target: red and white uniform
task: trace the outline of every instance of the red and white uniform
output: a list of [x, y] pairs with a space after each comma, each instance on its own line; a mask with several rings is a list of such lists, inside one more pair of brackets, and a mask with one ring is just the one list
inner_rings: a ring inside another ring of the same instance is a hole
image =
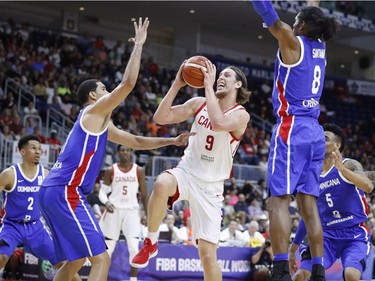
[[[230, 177], [233, 164], [233, 159], [241, 139], [236, 138], [232, 132], [214, 131], [209, 119], [206, 104], [205, 102], [196, 112], [191, 131], [198, 134], [189, 139], [189, 143], [180, 162], [176, 168], [166, 171], [175, 176], [178, 184], [178, 193], [173, 197], [172, 201], [188, 200], [191, 212], [193, 233], [193, 242], [197, 242], [199, 238], [215, 244], [219, 243], [222, 214], [221, 210], [223, 198], [223, 194], [224, 180]], [[237, 110], [245, 110], [241, 105], [237, 104], [223, 113], [227, 115]]]
[[[112, 167], [111, 195], [109, 197], [109, 201], [115, 206], [114, 213], [105, 212], [100, 220], [99, 224], [105, 237], [113, 240], [114, 242], [119, 240], [120, 230], [122, 230], [126, 239], [129, 252], [130, 262], [138, 251], [139, 238], [141, 231], [141, 227], [138, 201], [137, 196], [139, 189], [139, 184], [137, 171], [139, 166], [133, 163], [130, 169], [126, 171], [122, 170], [119, 164], [114, 164]], [[107, 240], [107, 244], [111, 252], [109, 254], [111, 255], [114, 248], [109, 245]]]
[[[231, 132], [215, 131], [212, 128], [208, 115], [206, 103], [204, 103], [198, 110], [195, 115], [195, 119], [190, 132], [197, 132], [197, 135], [189, 139], [189, 145], [185, 150], [181, 162], [178, 164], [185, 169], [191, 174], [208, 182], [214, 182], [223, 181], [229, 178], [233, 165], [233, 158], [239, 145], [241, 139], [237, 139]], [[228, 115], [237, 110], [244, 110], [243, 106], [237, 104], [225, 112], [224, 115]]]
[[139, 185], [137, 172], [138, 166], [137, 164], [133, 163], [132, 167], [127, 171], [122, 170], [118, 163], [112, 166], [112, 174], [111, 193], [109, 197], [109, 201], [114, 205], [116, 209], [138, 209], [139, 207], [137, 196], [137, 194], [139, 191]]

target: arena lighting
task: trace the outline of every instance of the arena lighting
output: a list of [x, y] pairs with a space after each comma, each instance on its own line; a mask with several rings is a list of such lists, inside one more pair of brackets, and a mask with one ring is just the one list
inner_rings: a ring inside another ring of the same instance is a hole
[[136, 20], [135, 16], [134, 18], [133, 16], [130, 20], [133, 22], [137, 21]]
[[79, 9], [79, 11], [83, 12], [84, 10], [85, 12], [85, 7], [81, 6]]
[[342, 64], [341, 63], [340, 68], [344, 69], [342, 68], [345, 68], [345, 66], [346, 65]]
[[191, 14], [195, 14], [195, 10], [193, 9], [192, 9], [188, 12]]
[[354, 54], [357, 54], [355, 55], [359, 54], [359, 51], [358, 50], [354, 50]]
[[263, 39], [263, 36], [262, 35], [258, 35], [257, 37], [259, 40]]

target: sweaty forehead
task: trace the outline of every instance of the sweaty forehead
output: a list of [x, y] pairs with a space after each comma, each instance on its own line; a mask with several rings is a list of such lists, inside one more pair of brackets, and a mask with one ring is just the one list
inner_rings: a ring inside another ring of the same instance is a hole
[[229, 68], [225, 68], [221, 73], [222, 74], [228, 74], [235, 75], [235, 74], [234, 70], [233, 70]]

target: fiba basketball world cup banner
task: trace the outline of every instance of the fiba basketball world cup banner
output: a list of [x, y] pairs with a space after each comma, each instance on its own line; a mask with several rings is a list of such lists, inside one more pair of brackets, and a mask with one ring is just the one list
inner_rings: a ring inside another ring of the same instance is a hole
[[[149, 264], [146, 268], [138, 270], [138, 280], [158, 281], [161, 280], [177, 280], [182, 281], [203, 280], [203, 268], [198, 255], [198, 250], [193, 246], [179, 245], [175, 245], [167, 243], [159, 243], [158, 255], [154, 258], [150, 259]], [[222, 271], [224, 281], [235, 280], [249, 280], [250, 272], [250, 259], [257, 249], [246, 247], [241, 248], [227, 247], [220, 247], [218, 250], [218, 263]], [[128, 251], [125, 242], [118, 242], [112, 257], [112, 261], [109, 273], [108, 280], [112, 281], [119, 280], [128, 280], [130, 271]]]
[[[54, 277], [57, 271], [58, 270], [54, 269], [50, 262], [46, 260], [39, 259], [31, 254], [24, 251], [23, 256], [23, 263], [21, 269], [21, 279], [24, 280], [51, 281]], [[80, 277], [84, 281], [88, 279], [89, 271], [90, 273], [91, 265], [88, 259], [79, 272]]]
[[[138, 281], [160, 281], [171, 280], [186, 281], [203, 280], [203, 268], [199, 258], [197, 249], [193, 246], [176, 245], [165, 243], [159, 243], [158, 255], [149, 261], [149, 265], [145, 268], [138, 270]], [[223, 281], [245, 281], [250, 280], [250, 261], [253, 254], [255, 254], [258, 248], [240, 247], [219, 247], [217, 253], [218, 259], [218, 263], [222, 271]], [[116, 248], [113, 254], [108, 279], [110, 281], [116, 281], [129, 280], [130, 273], [129, 258], [126, 242], [122, 241], [116, 244]], [[331, 268], [326, 273], [327, 280], [342, 280], [342, 265], [340, 260], [337, 260]], [[363, 273], [361, 279], [366, 280], [371, 280], [373, 265], [373, 254], [372, 250], [366, 264], [366, 269]]]

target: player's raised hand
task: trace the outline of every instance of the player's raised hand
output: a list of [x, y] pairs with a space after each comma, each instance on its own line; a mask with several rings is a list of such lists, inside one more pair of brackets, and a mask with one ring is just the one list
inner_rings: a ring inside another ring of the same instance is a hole
[[185, 81], [183, 80], [182, 75], [182, 70], [187, 60], [184, 60], [184, 61], [181, 65], [176, 75], [176, 77], [174, 83], [178, 85], [176, 86], [182, 87], [187, 85]]
[[144, 21], [142, 21], [142, 17], [140, 17], [138, 23], [138, 25], [136, 21], [134, 21], [135, 33], [135, 37], [129, 38], [128, 42], [134, 42], [135, 44], [142, 45], [145, 43], [147, 36], [147, 30], [149, 25], [149, 21], [147, 16]]
[[173, 143], [177, 146], [179, 146], [186, 145], [188, 138], [192, 136], [195, 136], [196, 134], [195, 132], [192, 132], [188, 133], [183, 133], [176, 137], [175, 138], [175, 143]]
[[204, 75], [204, 83], [205, 87], [213, 87], [214, 84], [216, 79], [216, 67], [211, 61], [207, 60], [206, 63], [206, 69], [205, 69], [202, 67], [201, 69]]
[[338, 148], [336, 148], [332, 153], [334, 160], [334, 164], [336, 168], [340, 171], [344, 168], [345, 168], [343, 163], [342, 160], [342, 156]]

